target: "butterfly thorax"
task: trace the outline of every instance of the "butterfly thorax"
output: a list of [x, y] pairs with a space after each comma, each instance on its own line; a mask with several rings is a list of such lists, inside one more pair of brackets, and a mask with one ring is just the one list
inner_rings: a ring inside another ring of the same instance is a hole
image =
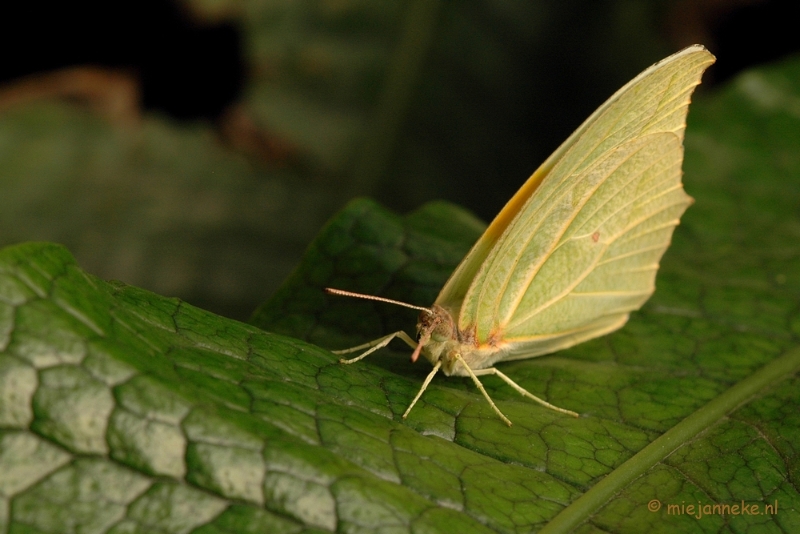
[[472, 369], [483, 369], [488, 362], [497, 359], [490, 357], [502, 350], [493, 346], [482, 346], [476, 339], [475, 328], [459, 329], [450, 311], [438, 304], [434, 304], [429, 311], [420, 312], [417, 325], [418, 341], [422, 346], [422, 353], [432, 365], [441, 361], [441, 369], [446, 375], [467, 376], [467, 372], [458, 362], [455, 356], [460, 355]]

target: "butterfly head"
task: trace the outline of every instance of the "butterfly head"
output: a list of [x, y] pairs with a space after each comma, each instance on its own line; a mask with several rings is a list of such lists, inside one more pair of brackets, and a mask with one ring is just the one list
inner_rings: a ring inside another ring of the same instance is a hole
[[[442, 306], [435, 304], [430, 308], [418, 306], [387, 298], [331, 288], [325, 288], [326, 293], [335, 295], [359, 298], [398, 305], [420, 311], [417, 326], [417, 345], [411, 356], [412, 363], [416, 361], [421, 354], [434, 366], [439, 362], [443, 371], [448, 375], [452, 374], [456, 362], [455, 355], [463, 353], [464, 343], [464, 334], [459, 332], [450, 312]], [[364, 354], [370, 354], [371, 350]]]
[[420, 311], [417, 327], [417, 337], [418, 345], [412, 356], [412, 361], [416, 361], [420, 354], [424, 355], [429, 362], [434, 365], [441, 360], [443, 368], [446, 372], [455, 362], [450, 360], [454, 350], [457, 351], [461, 344], [458, 338], [456, 325], [449, 311], [435, 303], [430, 310]]

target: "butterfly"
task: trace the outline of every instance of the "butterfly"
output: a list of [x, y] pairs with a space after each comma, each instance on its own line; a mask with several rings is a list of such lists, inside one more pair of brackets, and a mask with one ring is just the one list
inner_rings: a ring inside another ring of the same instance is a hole
[[538, 168], [500, 212], [451, 275], [431, 307], [416, 306], [394, 300], [329, 288], [328, 293], [392, 303], [419, 310], [416, 340], [401, 330], [365, 344], [335, 352], [339, 355], [365, 350], [360, 356], [339, 361], [353, 364], [398, 338], [413, 348], [412, 362], [423, 356], [434, 366], [402, 417], [406, 417], [440, 369], [447, 376], [469, 376], [498, 416], [510, 427], [511, 421], [499, 410], [480, 382], [479, 376], [495, 375], [524, 396], [558, 412], [578, 417], [577, 413], [553, 405], [529, 393], [493, 365], [500, 362], [529, 358], [555, 352], [619, 329], [653, 294], [658, 266], [684, 211], [694, 202], [682, 187], [683, 140], [690, 98], [703, 73], [716, 59], [701, 45], [693, 45], [651, 66], [611, 96]]

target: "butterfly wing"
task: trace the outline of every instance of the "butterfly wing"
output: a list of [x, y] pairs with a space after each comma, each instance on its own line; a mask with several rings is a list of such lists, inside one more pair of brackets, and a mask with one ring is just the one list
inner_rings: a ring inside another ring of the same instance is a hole
[[631, 311], [639, 308], [652, 294], [659, 261], [670, 242], [672, 232], [691, 200], [681, 185], [682, 143], [690, 97], [704, 70], [715, 60], [702, 46], [692, 46], [653, 65], [623, 87], [585, 121], [528, 180], [495, 219], [445, 285], [436, 302], [457, 315], [460, 330], [474, 332], [478, 345], [509, 345], [508, 359], [534, 356], [567, 347], [622, 327]]

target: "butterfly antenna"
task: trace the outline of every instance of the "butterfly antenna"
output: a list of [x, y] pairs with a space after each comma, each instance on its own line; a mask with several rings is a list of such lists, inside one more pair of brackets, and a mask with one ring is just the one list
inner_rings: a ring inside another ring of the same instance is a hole
[[387, 298], [364, 294], [353, 292], [332, 288], [325, 288], [326, 293], [334, 295], [351, 297], [388, 303], [422, 311], [432, 314], [433, 312], [428, 308], [418, 306]]

